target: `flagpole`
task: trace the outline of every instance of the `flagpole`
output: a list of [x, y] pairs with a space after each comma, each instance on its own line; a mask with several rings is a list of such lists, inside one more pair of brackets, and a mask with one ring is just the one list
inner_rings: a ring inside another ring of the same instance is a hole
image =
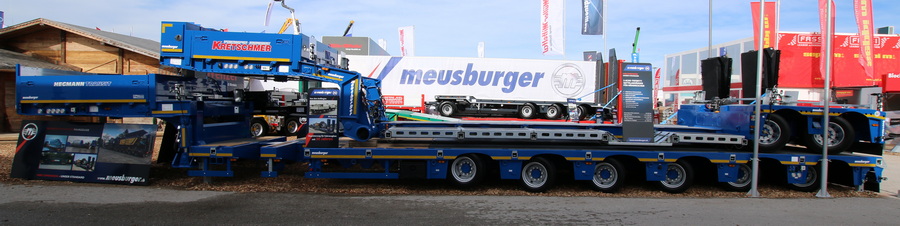
[[826, 21], [825, 39], [822, 41], [825, 49], [825, 63], [825, 69], [824, 92], [823, 96], [824, 104], [822, 124], [822, 147], [821, 174], [817, 176], [820, 178], [820, 189], [816, 195], [816, 197], [823, 198], [831, 198], [830, 194], [827, 192], [828, 162], [829, 137], [828, 137], [830, 126], [830, 115], [831, 87], [833, 48], [833, 34], [834, 32], [832, 27], [834, 22], [831, 18], [834, 13], [832, 10], [833, 6], [833, 0], [827, 0], [826, 7]]
[[[758, 190], [759, 166], [759, 145], [761, 117], [761, 95], [756, 95], [754, 118], [753, 152], [751, 182], [751, 188], [748, 194], [752, 197], [760, 197]], [[764, 49], [764, 38], [760, 37], [757, 44], [759, 48], [757, 51], [757, 65], [756, 92], [762, 92], [763, 63]], [[765, 2], [764, 0], [760, 0], [759, 9], [759, 18], [758, 34], [763, 37], [764, 34]]]
[[607, 11], [608, 5], [606, 0], [602, 0], [603, 9], [602, 10], [602, 24], [603, 30], [602, 28], [603, 36], [603, 43], [604, 41], [603, 51], [601, 51], [601, 53], [607, 51], [608, 51], [607, 42], [608, 31], [606, 22], [608, 16]]
[[712, 58], [713, 53], [712, 52], [713, 46], [712, 48], [713, 42], [713, 30], [712, 32], [713, 26], [713, 21], [712, 16], [713, 12], [712, 7], [712, 0], [709, 0], [708, 6], [709, 6], [709, 18], [708, 24], [709, 22], [708, 35], [708, 51], [707, 58]]

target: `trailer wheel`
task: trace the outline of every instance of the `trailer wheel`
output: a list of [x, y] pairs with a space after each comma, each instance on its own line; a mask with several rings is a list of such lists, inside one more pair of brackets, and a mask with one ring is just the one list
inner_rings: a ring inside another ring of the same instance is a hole
[[669, 163], [665, 172], [665, 179], [657, 182], [661, 190], [670, 193], [681, 193], [685, 191], [692, 185], [694, 176], [692, 167], [688, 162], [682, 161], [678, 161], [674, 163]]
[[[828, 154], [838, 154], [848, 149], [852, 144], [854, 142], [855, 132], [850, 123], [845, 119], [841, 117], [833, 117], [829, 122], [829, 135]], [[805, 138], [806, 138], [805, 142], [808, 150], [815, 151], [821, 151], [823, 147], [823, 141], [822, 134], [806, 134]]]
[[557, 104], [553, 104], [548, 107], [546, 114], [546, 118], [549, 119], [553, 120], [558, 119], [563, 115], [564, 109], [561, 105]]
[[481, 182], [485, 177], [487, 169], [486, 165], [482, 159], [476, 155], [463, 155], [453, 160], [451, 164], [449, 172], [450, 176], [449, 178], [457, 185], [461, 187], [468, 188], [475, 186]]
[[591, 185], [595, 190], [607, 193], [613, 193], [618, 192], [625, 182], [626, 174], [624, 166], [618, 161], [614, 159], [609, 159], [602, 162], [597, 163], [595, 167], [594, 175], [592, 178]]
[[739, 164], [738, 169], [737, 178], [735, 182], [725, 182], [721, 183], [724, 188], [729, 191], [738, 191], [745, 192], [750, 190], [751, 186], [752, 173], [752, 169], [749, 164]]
[[261, 118], [252, 118], [250, 122], [250, 131], [252, 136], [254, 137], [258, 137], [263, 136], [269, 133], [269, 126], [265, 120]]
[[450, 117], [457, 113], [457, 107], [455, 103], [449, 101], [445, 101], [440, 104], [440, 108], [439, 108], [441, 116]]
[[791, 134], [792, 134], [791, 129], [786, 119], [779, 115], [775, 114], [769, 114], [763, 126], [759, 140], [759, 148], [760, 152], [769, 153], [775, 152], [781, 149], [789, 142]]
[[524, 119], [530, 119], [534, 118], [537, 114], [537, 108], [534, 104], [528, 103], [523, 105], [522, 105], [519, 110], [519, 116]]
[[787, 184], [787, 187], [794, 190], [806, 192], [810, 192], [817, 191], [820, 185], [820, 178], [818, 172], [820, 165], [814, 166], [807, 166], [808, 170], [806, 180], [807, 181], [803, 183], [791, 184], [792, 183]]
[[285, 120], [286, 121], [284, 127], [283, 125], [283, 129], [284, 135], [289, 136], [294, 136], [298, 135], [299, 132], [301, 127], [301, 122], [300, 124], [299, 118], [294, 117], [290, 117]]
[[587, 110], [588, 108], [583, 105], [578, 105], [576, 108], [576, 115], [573, 117], [577, 117], [580, 120], [584, 120], [587, 118], [588, 114], [587, 115], [588, 110]]
[[521, 181], [524, 189], [529, 192], [543, 192], [548, 190], [555, 185], [556, 175], [556, 170], [552, 162], [544, 158], [538, 157], [526, 162], [526, 163], [521, 172]]

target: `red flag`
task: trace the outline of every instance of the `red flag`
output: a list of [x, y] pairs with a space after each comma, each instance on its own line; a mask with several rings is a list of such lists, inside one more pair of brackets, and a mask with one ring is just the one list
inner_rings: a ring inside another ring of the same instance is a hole
[[874, 43], [873, 20], [871, 0], [854, 0], [855, 15], [859, 31], [858, 35], [858, 39], [860, 51], [859, 63], [863, 68], [869, 81], [874, 81]]
[[[835, 6], [833, 0], [819, 0], [820, 24], [821, 34], [820, 57], [820, 70], [821, 74], [819, 79], [822, 80], [826, 74], [826, 60], [834, 56], [829, 56], [826, 52], [827, 48], [826, 43], [830, 43], [833, 47], [834, 20], [835, 22]], [[831, 16], [832, 17], [828, 18], [827, 7], [828, 1], [831, 1]], [[831, 32], [826, 32], [830, 30], [827, 25], [830, 21], [831, 26], [830, 29]], [[832, 85], [829, 83], [823, 83], [826, 85]]]
[[102, 30], [98, 27], [95, 27], [96, 30]]
[[[775, 24], [777, 20], [776, 3], [774, 2], [765, 2], [764, 9], [765, 12], [763, 26], [764, 30], [762, 35], [764, 44], [763, 48], [774, 47], [776, 28]], [[759, 2], [751, 2], [751, 7], [753, 22], [754, 30], [754, 43], [755, 49], [759, 50], [759, 41], [760, 37], [759, 30], [759, 19], [760, 15], [759, 8]]]

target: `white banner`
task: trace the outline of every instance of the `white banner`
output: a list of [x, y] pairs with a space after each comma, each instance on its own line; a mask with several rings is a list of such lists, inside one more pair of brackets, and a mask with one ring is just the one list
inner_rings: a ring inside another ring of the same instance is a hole
[[485, 47], [485, 43], [483, 42], [479, 42], [477, 48], [478, 57], [480, 58], [484, 58]]
[[529, 100], [540, 100], [566, 102], [566, 98], [582, 98], [581, 101], [594, 102], [594, 96], [589, 94], [595, 90], [595, 62], [554, 60], [537, 60], [515, 59], [435, 57], [404, 57], [347, 55], [351, 63], [350, 69], [359, 72], [364, 76], [381, 79], [382, 83], [382, 92], [388, 106], [421, 106], [421, 101], [434, 101], [434, 95], [468, 95], [483, 99]]
[[407, 26], [398, 28], [399, 33], [400, 45], [401, 56], [415, 56], [414, 33], [414, 26]]
[[565, 55], [564, 19], [564, 4], [563, 0], [541, 0], [541, 39], [542, 55]]

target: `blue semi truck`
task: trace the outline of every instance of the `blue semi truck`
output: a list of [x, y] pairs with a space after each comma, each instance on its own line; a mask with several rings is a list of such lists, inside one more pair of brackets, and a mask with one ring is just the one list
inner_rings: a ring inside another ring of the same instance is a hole
[[[753, 142], [753, 109], [745, 105], [684, 105], [679, 111], [679, 125], [652, 125], [649, 138], [636, 143], [626, 139], [628, 127], [621, 124], [590, 124], [565, 122], [493, 121], [417, 122], [387, 121], [381, 99], [380, 81], [349, 71], [342, 54], [302, 34], [273, 34], [226, 32], [187, 22], [162, 22], [160, 64], [179, 69], [180, 75], [101, 75], [59, 72], [19, 67], [17, 71], [17, 113], [25, 115], [67, 115], [125, 117], [158, 117], [168, 122], [159, 156], [178, 168], [189, 168], [188, 175], [208, 178], [234, 176], [231, 165], [236, 160], [264, 161], [267, 167], [262, 176], [275, 177], [286, 162], [308, 162], [309, 168], [304, 176], [310, 178], [340, 178], [385, 179], [410, 178], [445, 179], [463, 187], [476, 186], [485, 180], [498, 179], [518, 180], [526, 191], [539, 192], [549, 190], [563, 177], [586, 182], [594, 189], [605, 192], [616, 192], [624, 186], [626, 178], [643, 178], [667, 192], [678, 193], [687, 190], [698, 176], [711, 176], [729, 190], [750, 190], [752, 153], [745, 151]], [[337, 83], [341, 88], [310, 91], [310, 103], [335, 103], [334, 116], [310, 117], [310, 124], [336, 134], [310, 132], [290, 141], [282, 136], [252, 137], [247, 133], [255, 103], [243, 97], [242, 90], [227, 90], [227, 82], [210, 77], [208, 73], [282, 80], [310, 80]], [[810, 191], [818, 188], [821, 155], [787, 144], [792, 138], [808, 136], [815, 140], [814, 134], [822, 130], [814, 107], [770, 105], [763, 110], [765, 150], [782, 149], [778, 152], [760, 154], [760, 163], [791, 188]], [[884, 167], [882, 156], [855, 154], [849, 146], [883, 146], [884, 114], [878, 110], [832, 109], [832, 121], [847, 140], [834, 143], [834, 151], [844, 154], [829, 156], [831, 181], [877, 191]]]

